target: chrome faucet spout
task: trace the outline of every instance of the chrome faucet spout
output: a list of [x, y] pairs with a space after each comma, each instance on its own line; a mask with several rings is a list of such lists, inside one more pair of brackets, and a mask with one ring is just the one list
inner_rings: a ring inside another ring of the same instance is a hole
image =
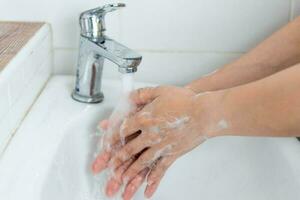
[[86, 103], [98, 103], [103, 100], [104, 96], [101, 90], [102, 74], [104, 59], [107, 59], [116, 64], [120, 73], [133, 73], [137, 71], [137, 68], [143, 57], [134, 51], [110, 38], [105, 35], [104, 17], [107, 12], [110, 12], [125, 6], [125, 4], [110, 4], [102, 7], [93, 9], [83, 12], [80, 16], [81, 33], [80, 38], [80, 44], [76, 76], [76, 84], [75, 89], [72, 94], [72, 98], [78, 101]]
[[96, 43], [96, 44], [99, 48], [98, 49], [98, 53], [109, 60], [113, 62], [117, 65], [119, 66], [119, 71], [122, 73], [132, 73], [137, 71], [137, 66], [141, 63], [142, 57], [141, 55], [121, 44], [107, 37], [105, 37], [104, 42], [100, 43]]

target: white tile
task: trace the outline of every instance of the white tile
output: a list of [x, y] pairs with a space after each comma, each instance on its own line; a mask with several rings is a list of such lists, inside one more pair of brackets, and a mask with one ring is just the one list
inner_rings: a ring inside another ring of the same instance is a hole
[[1, 158], [1, 154], [4, 150], [11, 136], [11, 126], [10, 119], [7, 117], [1, 120], [0, 121], [0, 156]]
[[[122, 37], [122, 40], [131, 47], [137, 49], [178, 49], [214, 51], [245, 51], [254, 46], [260, 41], [287, 22], [289, 18], [290, 0], [228, 0], [224, 1], [216, 0], [192, 0], [188, 1], [182, 0], [166, 0], [162, 1], [158, 0], [126, 0], [123, 2], [128, 3], [128, 7], [123, 9], [120, 17], [118, 12], [109, 14], [106, 18], [106, 23], [109, 35], [118, 40]], [[1, 2], [0, 13], [1, 20], [23, 20], [46, 21], [52, 23], [54, 34], [54, 43], [56, 47], [60, 47], [77, 48], [79, 34], [78, 19], [79, 13], [87, 9], [96, 7], [112, 1], [104, 0], [91, 0], [87, 1], [77, 0], [53, 0], [48, 2], [33, 0], [20, 1], [15, 0]]]
[[9, 116], [11, 124], [11, 132], [14, 132], [15, 130], [20, 124], [22, 120], [26, 115], [31, 106], [34, 102], [40, 92], [48, 80], [52, 72], [48, 69], [51, 69], [51, 62], [50, 60], [46, 60], [41, 66], [35, 74], [34, 76], [29, 82], [26, 88], [30, 88], [30, 90], [24, 90], [22, 94], [20, 94], [19, 98], [20, 100], [16, 102], [9, 112]]
[[9, 86], [10, 102], [10, 106], [12, 107], [20, 96], [20, 95], [23, 91], [25, 88], [26, 83], [24, 83], [23, 76], [23, 70], [19, 67], [21, 66], [15, 66], [15, 67], [12, 72], [13, 74], [10, 78], [8, 85]]
[[[94, 8], [107, 3], [111, 3], [111, 1], [105, 0], [91, 0], [87, 1], [81, 0], [63, 0], [65, 1], [57, 0], [48, 1], [28, 0], [24, 1], [14, 0], [8, 1], [2, 1], [0, 9], [0, 19], [2, 20], [41, 21], [46, 21], [52, 24], [54, 35], [54, 45], [61, 47], [77, 47], [78, 43], [79, 33], [79, 14], [85, 10], [92, 8]], [[115, 38], [118, 38], [120, 33], [119, 26], [119, 13], [109, 13], [106, 18], [108, 34]]]
[[10, 140], [16, 130], [19, 126], [37, 97], [40, 92], [50, 77], [51, 73], [52, 66], [52, 62], [49, 58], [41, 66], [34, 76], [29, 82], [28, 86], [26, 87], [31, 89], [22, 91], [19, 97], [22, 100], [16, 101], [13, 107], [11, 107], [9, 111], [0, 122], [0, 155]]
[[1, 94], [0, 103], [0, 152], [2, 151], [9, 141], [15, 131], [18, 127], [32, 105], [51, 74], [53, 65], [52, 58], [51, 39], [49, 26], [43, 26], [34, 37], [34, 39], [31, 39], [3, 70], [0, 74], [0, 90]]
[[[24, 68], [18, 66], [22, 66], [27, 59], [30, 59], [30, 56], [34, 55], [33, 52], [36, 48], [38, 52], [41, 51], [40, 46], [41, 48], [43, 43], [47, 38], [49, 44], [51, 44], [51, 41], [49, 36], [50, 34], [50, 27], [47, 23], [40, 28], [37, 32], [26, 44], [17, 54], [7, 65], [1, 72], [1, 76], [4, 77], [13, 77], [16, 72], [14, 71], [21, 69], [25, 72]], [[42, 54], [38, 53], [36, 56], [41, 57]], [[49, 48], [50, 50], [50, 45]]]
[[296, 18], [296, 17], [300, 16], [300, 0], [291, 0], [292, 2], [292, 18]]
[[22, 93], [27, 92], [32, 89], [27, 87], [28, 84], [34, 77], [38, 70], [47, 59], [50, 59], [49, 56], [52, 51], [50, 42], [51, 42], [50, 38], [50, 34], [48, 34], [48, 36], [44, 38], [43, 37], [41, 41], [38, 41], [38, 46], [35, 46], [30, 52], [27, 57], [23, 57], [23, 60], [21, 60], [19, 65], [10, 66], [11, 68], [11, 75], [9, 81], [10, 103], [11, 106], [14, 106], [17, 100], [19, 100]]
[[[135, 78], [139, 81], [145, 81], [166, 84], [184, 84], [209, 72], [241, 56], [241, 54], [236, 54], [196, 53], [165, 53], [143, 52], [139, 52], [143, 55], [143, 59]], [[55, 72], [58, 74], [75, 74], [77, 54], [77, 50], [55, 50]], [[117, 66], [106, 60], [104, 67], [103, 77], [116, 79], [119, 78], [120, 74], [117, 69]]]
[[[8, 88], [8, 84], [5, 82], [0, 80], [0, 95], [1, 93], [0, 100], [0, 122], [3, 119], [8, 112], [9, 110], [9, 99]], [[0, 132], [1, 134], [1, 130]]]
[[76, 69], [77, 57], [78, 51], [74, 49], [55, 49], [54, 52], [54, 73], [57, 74], [75, 74]]
[[184, 85], [195, 79], [197, 79], [206, 74], [213, 71], [234, 60], [241, 56], [241, 54], [226, 54], [204, 53], [142, 53], [143, 57], [142, 63], [139, 67], [138, 71], [135, 78], [140, 81], [144, 81], [162, 84], [167, 84]]
[[290, 0], [226, 0], [222, 1], [218, 0], [162, 0], [124, 0], [128, 3], [128, 7], [122, 11], [122, 40], [130, 47], [136, 49], [164, 49], [216, 51], [221, 51], [242, 52], [247, 51], [283, 25], [289, 21]]
[[46, 59], [50, 59], [46, 56], [49, 56], [50, 51], [52, 51], [51, 46], [52, 48], [51, 40], [51, 36], [49, 33], [48, 35], [44, 40], [39, 43], [39, 46], [31, 50], [30, 55], [26, 60], [24, 63], [23, 67], [22, 67], [24, 71], [24, 78], [23, 76], [24, 81], [28, 80], [32, 80], [31, 79], [37, 71], [38, 69]]

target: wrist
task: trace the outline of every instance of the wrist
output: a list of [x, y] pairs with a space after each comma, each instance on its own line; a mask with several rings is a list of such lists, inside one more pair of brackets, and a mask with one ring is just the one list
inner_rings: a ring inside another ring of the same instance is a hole
[[200, 79], [193, 81], [185, 86], [185, 88], [189, 89], [195, 92], [196, 93], [201, 93], [209, 91], [214, 91], [215, 89], [213, 83], [215, 82], [212, 80], [214, 75], [212, 73], [212, 75], [201, 77]]
[[195, 109], [197, 121], [198, 121], [200, 126], [199, 129], [207, 138], [210, 138], [218, 136], [226, 135], [230, 125], [228, 119], [226, 119], [227, 116], [225, 115], [224, 108], [224, 100], [227, 96], [228, 90], [219, 90], [221, 91], [210, 92], [206, 92], [195, 95], [195, 100], [196, 102]]

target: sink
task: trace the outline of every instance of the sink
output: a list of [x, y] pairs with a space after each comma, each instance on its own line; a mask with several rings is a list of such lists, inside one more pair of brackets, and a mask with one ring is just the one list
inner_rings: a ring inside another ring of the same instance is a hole
[[[102, 192], [103, 175], [94, 177], [91, 173], [90, 167], [94, 154], [97, 141], [96, 128], [98, 121], [108, 117], [118, 99], [121, 89], [121, 83], [116, 80], [103, 80], [103, 89], [105, 98], [102, 104], [89, 105], [77, 102], [71, 99], [70, 95], [74, 85], [74, 76], [53, 76], [23, 122], [0, 161], [0, 199], [7, 200], [105, 200]], [[203, 199], [208, 200], [223, 199], [221, 200], [245, 199], [265, 200], [300, 199], [300, 144], [295, 138], [226, 137], [220, 137], [209, 140], [188, 154], [177, 160], [167, 172], [158, 190], [152, 199], [159, 200], [181, 200], [186, 199], [193, 200]], [[144, 199], [142, 189], [135, 196], [136, 200]], [[136, 83], [137, 88], [152, 85], [147, 83]]]

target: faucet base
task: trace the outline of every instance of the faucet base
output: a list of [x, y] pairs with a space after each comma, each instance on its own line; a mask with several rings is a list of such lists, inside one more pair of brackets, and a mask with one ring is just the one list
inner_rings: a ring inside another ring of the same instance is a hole
[[71, 96], [72, 96], [73, 99], [79, 102], [84, 103], [89, 103], [93, 104], [102, 102], [104, 100], [104, 96], [102, 92], [99, 94], [92, 97], [83, 96], [79, 94], [75, 91], [73, 91]]

